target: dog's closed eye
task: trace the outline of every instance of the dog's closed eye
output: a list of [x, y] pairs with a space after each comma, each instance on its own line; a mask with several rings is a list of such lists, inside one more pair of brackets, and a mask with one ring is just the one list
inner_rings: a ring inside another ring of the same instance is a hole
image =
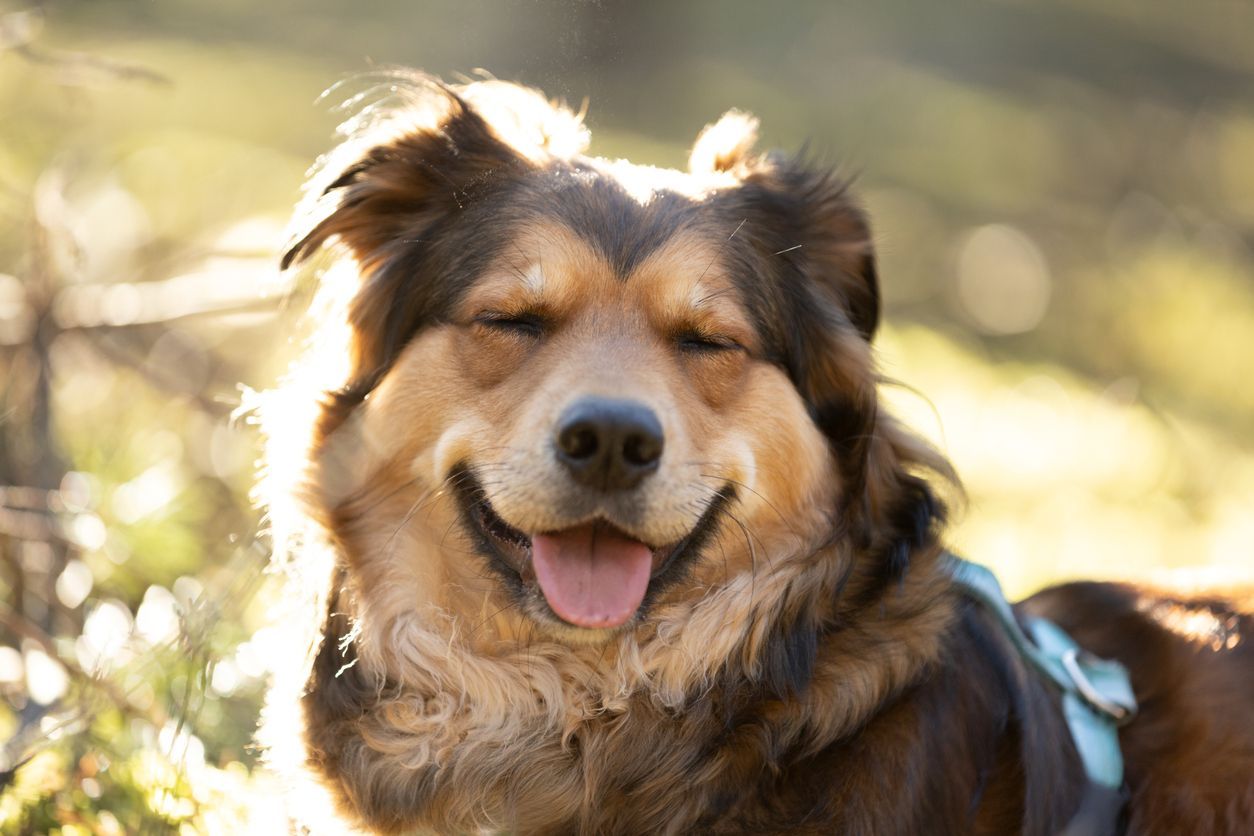
[[535, 339], [543, 337], [550, 323], [539, 313], [527, 312], [516, 312], [486, 311], [479, 314], [473, 319], [478, 326], [497, 331]]
[[692, 353], [708, 353], [744, 350], [740, 344], [728, 336], [699, 330], [689, 330], [678, 333], [675, 338], [676, 343], [681, 351]]

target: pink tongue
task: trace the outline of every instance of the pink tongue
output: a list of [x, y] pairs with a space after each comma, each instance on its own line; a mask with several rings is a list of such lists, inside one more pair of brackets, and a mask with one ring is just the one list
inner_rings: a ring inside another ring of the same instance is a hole
[[584, 525], [554, 534], [535, 535], [532, 540], [533, 565], [541, 590], [554, 612], [564, 620], [577, 626], [593, 628], [615, 627], [624, 623], [637, 611], [645, 595], [652, 569], [652, 553], [649, 547], [604, 525]]

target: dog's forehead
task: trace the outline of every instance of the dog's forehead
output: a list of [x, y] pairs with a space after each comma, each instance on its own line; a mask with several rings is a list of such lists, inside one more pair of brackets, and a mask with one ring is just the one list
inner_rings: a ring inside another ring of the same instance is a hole
[[[718, 319], [723, 325], [748, 327], [748, 320], [718, 240], [694, 224], [670, 230], [663, 236], [647, 240], [648, 249], [626, 260], [614, 260], [607, 254], [602, 230], [592, 227], [574, 228], [561, 213], [532, 219], [516, 227], [496, 263], [487, 270], [466, 302], [472, 307], [495, 304], [512, 307], [538, 306], [557, 313], [575, 311], [597, 305], [628, 306], [647, 313], [652, 320], [671, 325], [694, 317]], [[620, 232], [618, 240], [639, 232]]]
[[597, 250], [621, 279], [629, 277], [640, 264], [679, 233], [696, 229], [710, 223], [711, 207], [694, 193], [664, 187], [671, 181], [654, 176], [635, 182], [628, 175], [633, 172], [654, 170], [623, 164], [610, 172], [596, 166], [560, 166], [536, 173], [520, 191], [518, 198], [526, 215], [560, 223]]

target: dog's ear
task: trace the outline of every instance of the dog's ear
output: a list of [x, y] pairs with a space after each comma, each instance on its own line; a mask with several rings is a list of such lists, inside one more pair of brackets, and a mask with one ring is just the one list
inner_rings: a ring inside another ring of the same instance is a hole
[[850, 182], [828, 169], [811, 167], [802, 160], [778, 155], [766, 156], [748, 180], [773, 196], [775, 213], [783, 222], [777, 233], [783, 246], [771, 255], [789, 256], [805, 276], [808, 286], [838, 304], [848, 321], [867, 342], [872, 341], [880, 316], [880, 299], [874, 251], [869, 224], [865, 214], [850, 194]]
[[328, 157], [306, 203], [296, 218], [289, 248], [281, 260], [284, 269], [308, 257], [332, 237], [346, 245], [366, 273], [387, 258], [392, 247], [421, 238], [424, 231], [444, 217], [460, 211], [530, 165], [526, 158], [496, 134], [483, 115], [453, 88], [425, 78], [407, 90], [408, 100], [387, 120], [354, 131], [350, 128], [348, 140]]
[[749, 231], [771, 248], [764, 256], [793, 254], [790, 261], [800, 266], [808, 279], [822, 287], [843, 306], [847, 318], [867, 342], [872, 339], [879, 319], [879, 290], [869, 226], [864, 213], [849, 196], [848, 181], [840, 179], [832, 171], [807, 165], [804, 160], [773, 154], [754, 154], [760, 122], [751, 115], [734, 109], [700, 131], [690, 154], [689, 169], [695, 176], [733, 174], [741, 181], [737, 194], [744, 199], [756, 228]]

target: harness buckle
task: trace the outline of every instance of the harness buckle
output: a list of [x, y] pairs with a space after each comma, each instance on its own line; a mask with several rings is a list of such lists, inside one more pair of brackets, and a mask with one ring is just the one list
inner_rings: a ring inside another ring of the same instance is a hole
[[[1114, 701], [1118, 697], [1113, 697], [1094, 684], [1085, 670], [1085, 665], [1092, 667], [1101, 666], [1105, 661], [1078, 648], [1073, 647], [1063, 651], [1058, 659], [1078, 692], [1087, 703], [1095, 709], [1108, 717], [1118, 726], [1122, 726], [1132, 719], [1135, 714], [1135, 703], [1131, 706]], [[1083, 665], [1080, 660], [1081, 653], [1085, 658]]]

